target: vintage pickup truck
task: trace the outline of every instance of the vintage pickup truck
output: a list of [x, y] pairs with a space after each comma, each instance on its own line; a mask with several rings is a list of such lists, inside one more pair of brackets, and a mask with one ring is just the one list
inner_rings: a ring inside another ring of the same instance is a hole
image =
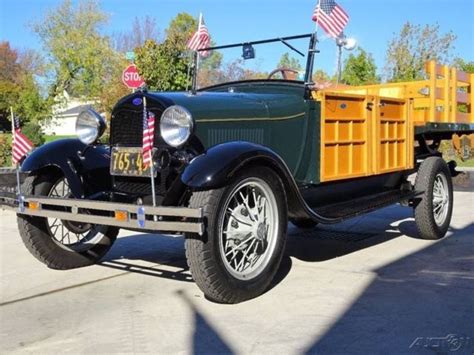
[[[312, 227], [319, 223], [331, 224], [396, 203], [413, 208], [420, 239], [439, 239], [446, 235], [451, 220], [453, 201], [452, 175], [456, 174], [454, 163], [446, 164], [438, 150], [440, 142], [457, 134], [474, 133], [474, 76], [433, 62], [427, 63], [427, 80], [414, 82], [320, 90], [311, 82], [317, 42], [315, 33], [266, 41], [248, 42], [246, 46], [274, 41], [309, 40], [305, 78], [301, 81], [287, 79], [294, 71], [289, 68], [279, 68], [284, 78], [235, 82], [184, 92], [151, 92], [140, 90], [120, 100], [113, 110], [110, 126], [110, 142], [100, 142], [105, 129], [105, 121], [94, 111], [83, 112], [77, 119], [78, 139], [59, 140], [36, 149], [20, 166], [26, 177], [16, 207], [20, 234], [27, 248], [38, 259], [53, 269], [71, 269], [97, 263], [111, 247], [120, 229], [184, 235], [187, 260], [194, 280], [210, 300], [225, 303], [236, 303], [258, 296], [266, 290], [277, 272], [285, 247], [288, 220], [300, 228]], [[143, 164], [142, 148], [144, 120], [151, 112], [157, 119], [153, 143], [153, 169]], [[414, 184], [408, 177], [417, 173]]]

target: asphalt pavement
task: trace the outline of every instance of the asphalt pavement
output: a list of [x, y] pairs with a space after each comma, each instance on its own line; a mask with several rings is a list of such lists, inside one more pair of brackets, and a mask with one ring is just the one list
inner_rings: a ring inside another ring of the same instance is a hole
[[123, 232], [109, 253], [99, 265], [72, 271], [52, 271], [33, 258], [22, 244], [17, 230], [15, 214], [0, 210], [0, 353], [46, 354], [51, 353], [100, 354], [132, 353], [189, 354], [193, 353], [292, 354], [308, 353], [327, 354], [431, 354], [456, 350], [455, 354], [472, 354], [474, 349], [474, 183], [472, 178], [455, 192], [455, 204], [452, 224], [447, 237], [438, 241], [418, 240], [411, 209], [396, 205], [331, 227], [325, 226], [303, 231], [290, 226], [288, 246], [282, 265], [272, 288], [259, 298], [237, 305], [219, 305], [206, 300], [193, 281], [186, 264], [183, 238]]

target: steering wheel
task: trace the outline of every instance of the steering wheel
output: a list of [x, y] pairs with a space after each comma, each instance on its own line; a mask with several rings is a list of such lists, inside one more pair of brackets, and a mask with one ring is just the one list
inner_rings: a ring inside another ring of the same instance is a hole
[[287, 68], [280, 68], [276, 69], [270, 73], [267, 79], [270, 80], [274, 78], [272, 77], [276, 75], [274, 74], [281, 73], [282, 75], [284, 80], [296, 80], [297, 76], [298, 76], [299, 72], [293, 69]]

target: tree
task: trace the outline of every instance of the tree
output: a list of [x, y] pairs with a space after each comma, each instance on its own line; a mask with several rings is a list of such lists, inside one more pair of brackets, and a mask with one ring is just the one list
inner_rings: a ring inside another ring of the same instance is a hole
[[426, 26], [414, 25], [407, 22], [400, 31], [389, 43], [385, 68], [385, 72], [389, 81], [407, 81], [423, 79], [424, 75], [424, 66], [426, 61], [433, 60], [440, 62], [449, 62], [451, 51], [453, 50], [456, 37], [452, 31], [442, 34], [441, 35], [439, 25], [424, 25]]
[[367, 52], [361, 48], [358, 48], [358, 52], [355, 54], [351, 53], [345, 61], [344, 68], [342, 72], [342, 80], [345, 84], [350, 85], [357, 85], [374, 84], [379, 82], [379, 79], [376, 73], [377, 69], [375, 62], [371, 54]]
[[461, 58], [457, 58], [453, 61], [453, 65], [460, 70], [465, 72], [468, 73], [474, 73], [474, 62], [472, 61], [468, 62], [464, 60]]
[[160, 34], [156, 24], [156, 19], [151, 17], [147, 15], [143, 18], [135, 17], [132, 27], [131, 31], [127, 32], [119, 33], [114, 36], [114, 46], [115, 50], [119, 52], [124, 53], [128, 51], [132, 51], [136, 48], [144, 45], [147, 40], [153, 40], [158, 42], [160, 38]]
[[301, 63], [297, 58], [291, 57], [289, 53], [287, 52], [285, 53], [284, 53], [280, 59], [279, 63], [277, 65], [278, 68], [286, 68], [293, 69], [298, 71], [302, 71], [303, 67]]
[[35, 53], [31, 51], [20, 52], [11, 48], [9, 42], [0, 42], [0, 115], [5, 118], [10, 116], [10, 107], [13, 107], [15, 114], [20, 116], [23, 124], [30, 122], [37, 122], [50, 116], [51, 102], [40, 94], [40, 88], [35, 79], [34, 73], [37, 72], [39, 65], [33, 63], [32, 58], [36, 58], [35, 60], [40, 63], [39, 56]]
[[174, 39], [167, 39], [161, 44], [151, 40], [146, 41], [144, 45], [136, 49], [136, 63], [141, 75], [151, 90], [165, 91], [174, 90], [185, 90], [189, 85], [190, 81], [188, 77], [188, 69], [189, 61], [183, 54], [183, 47]]
[[109, 39], [101, 34], [100, 29], [107, 21], [107, 15], [101, 11], [97, 2], [90, 0], [82, 0], [74, 7], [71, 0], [65, 0], [59, 7], [48, 12], [44, 18], [33, 26], [34, 30], [39, 36], [48, 55], [49, 63], [49, 68], [52, 73], [53, 81], [52, 96], [61, 95], [65, 89], [70, 95], [90, 99], [98, 99], [99, 95], [108, 84], [113, 73], [116, 62], [117, 53], [112, 50]]

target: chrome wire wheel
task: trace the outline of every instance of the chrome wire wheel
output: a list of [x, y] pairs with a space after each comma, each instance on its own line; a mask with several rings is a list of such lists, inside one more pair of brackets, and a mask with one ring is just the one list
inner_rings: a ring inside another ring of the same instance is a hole
[[448, 214], [450, 201], [447, 180], [445, 175], [440, 173], [441, 174], [437, 174], [434, 180], [433, 191], [433, 212], [435, 221], [438, 226], [442, 226], [445, 222]]
[[[47, 218], [47, 225], [53, 241], [61, 247], [70, 250], [78, 252], [86, 251], [94, 246], [98, 239], [101, 239], [103, 236], [98, 227], [90, 224], [85, 223], [65, 221], [54, 218]], [[53, 185], [47, 197], [58, 198], [68, 198], [72, 196], [71, 190], [67, 181], [63, 176]]]
[[219, 231], [219, 248], [225, 268], [232, 276], [240, 280], [250, 280], [259, 276], [268, 265], [273, 256], [278, 237], [278, 205], [274, 193], [268, 184], [260, 178], [248, 178], [237, 185], [228, 196], [224, 204], [223, 217], [220, 222]]

